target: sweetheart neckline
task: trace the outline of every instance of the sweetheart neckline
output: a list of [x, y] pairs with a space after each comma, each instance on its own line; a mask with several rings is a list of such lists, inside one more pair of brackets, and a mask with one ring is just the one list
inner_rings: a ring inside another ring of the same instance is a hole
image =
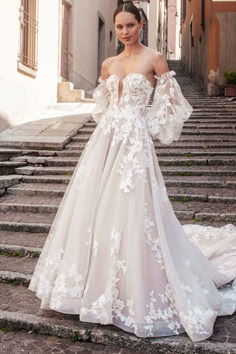
[[[147, 83], [148, 82], [150, 86], [150, 87], [154, 88], [154, 85], [153, 87], [149, 79], [148, 80], [146, 76], [142, 74], [137, 72], [134, 72], [132, 73], [127, 74], [124, 78], [119, 78], [116, 74], [112, 74], [105, 80], [107, 80], [113, 76], [116, 77], [119, 82], [122, 81], [122, 82], [130, 76], [133, 75], [139, 75], [145, 79]], [[157, 78], [156, 74], [155, 76], [154, 74], [154, 78]]]

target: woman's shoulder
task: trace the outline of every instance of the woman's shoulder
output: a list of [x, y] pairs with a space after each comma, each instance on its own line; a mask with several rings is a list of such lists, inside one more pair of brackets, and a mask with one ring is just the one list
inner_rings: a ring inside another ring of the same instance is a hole
[[148, 55], [149, 56], [151, 60], [157, 61], [161, 61], [165, 60], [165, 57], [162, 55], [164, 54], [162, 54], [156, 50], [149, 47], [144, 48], [146, 49], [146, 55]]
[[154, 71], [158, 76], [168, 71], [168, 64], [166, 59], [164, 55], [157, 51], [151, 48], [147, 48], [147, 49], [149, 53], [150, 62], [152, 66]]
[[112, 56], [114, 57], [109, 57], [104, 60], [102, 64], [101, 73], [102, 78], [105, 79], [109, 77], [109, 73], [111, 65], [117, 60], [117, 56]]

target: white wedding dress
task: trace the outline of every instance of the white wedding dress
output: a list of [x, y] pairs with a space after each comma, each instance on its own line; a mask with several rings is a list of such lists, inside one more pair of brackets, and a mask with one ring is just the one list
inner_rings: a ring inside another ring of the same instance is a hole
[[183, 96], [172, 71], [157, 77], [157, 84], [151, 108], [148, 104], [153, 88], [145, 76], [138, 73], [131, 73], [123, 79], [123, 92], [119, 98], [119, 85], [122, 83], [115, 74], [105, 80], [101, 80], [94, 93], [96, 104], [93, 117], [98, 124], [87, 145], [77, 165], [52, 226], [30, 284], [30, 288], [42, 300], [40, 308], [56, 310], [63, 313], [80, 314], [80, 321], [114, 325], [142, 337], [154, 337], [175, 335], [185, 331], [193, 341], [203, 340], [212, 334], [214, 323], [217, 316], [231, 314], [236, 310], [236, 282], [223, 286], [236, 278], [236, 226], [228, 225], [221, 228], [192, 225], [181, 226], [173, 211], [159, 166], [151, 135], [167, 145], [179, 138], [184, 121], [188, 119], [192, 111], [191, 107]]

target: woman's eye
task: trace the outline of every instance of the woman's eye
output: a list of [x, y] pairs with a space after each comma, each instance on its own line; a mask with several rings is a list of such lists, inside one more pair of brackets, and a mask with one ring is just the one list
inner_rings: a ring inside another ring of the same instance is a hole
[[121, 28], [122, 30], [122, 26], [117, 26], [116, 28], [120, 30]]
[[128, 27], [133, 27], [135, 25], [133, 24], [129, 24]]

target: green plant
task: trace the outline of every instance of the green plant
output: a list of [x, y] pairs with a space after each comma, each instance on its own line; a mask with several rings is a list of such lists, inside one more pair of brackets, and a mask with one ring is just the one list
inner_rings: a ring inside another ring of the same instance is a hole
[[83, 339], [83, 338], [80, 334], [76, 333], [74, 333], [71, 338], [72, 342], [82, 341]]
[[226, 81], [227, 84], [232, 85], [236, 85], [236, 71], [226, 71], [224, 74]]
[[194, 217], [193, 220], [195, 222], [200, 222], [200, 218]]
[[8, 328], [2, 327], [4, 328], [0, 328], [0, 332], [1, 331], [5, 333], [9, 332], [11, 330]]

